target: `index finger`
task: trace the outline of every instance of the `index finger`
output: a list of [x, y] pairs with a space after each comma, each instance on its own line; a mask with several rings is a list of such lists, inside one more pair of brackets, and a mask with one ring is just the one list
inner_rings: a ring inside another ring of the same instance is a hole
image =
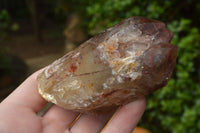
[[3, 101], [2, 100], [2, 104], [8, 104], [13, 105], [11, 104], [16, 104], [20, 106], [26, 107], [31, 109], [35, 112], [36, 112], [40, 111], [47, 102], [42, 98], [38, 92], [37, 77], [37, 75], [43, 71], [43, 69], [41, 69], [30, 76], [13, 92]]

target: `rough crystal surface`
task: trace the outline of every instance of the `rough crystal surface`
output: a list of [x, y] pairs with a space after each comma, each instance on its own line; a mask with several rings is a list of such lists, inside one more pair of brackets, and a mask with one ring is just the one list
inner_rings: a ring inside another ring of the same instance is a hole
[[154, 20], [141, 17], [131, 17], [127, 19], [101, 33], [85, 42], [76, 49], [57, 60], [47, 67], [38, 77], [39, 92], [46, 100], [54, 103], [66, 109], [82, 112], [102, 111], [107, 108], [122, 105], [132, 101], [141, 95], [145, 95], [165, 86], [167, 83], [175, 66], [177, 53], [177, 47], [169, 43], [173, 36], [172, 32], [165, 28], [165, 24], [159, 21]]

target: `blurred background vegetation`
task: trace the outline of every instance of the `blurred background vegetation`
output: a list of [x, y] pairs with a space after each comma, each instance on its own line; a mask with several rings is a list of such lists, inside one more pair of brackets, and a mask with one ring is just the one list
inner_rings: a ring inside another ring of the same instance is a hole
[[174, 73], [167, 86], [153, 94], [147, 96], [147, 107], [139, 126], [149, 129], [152, 133], [195, 133], [200, 132], [200, 2], [197, 0], [161, 0], [163, 1], [153, 0], [146, 1], [140, 0], [88, 0], [84, 1], [78, 0], [28, 0], [0, 0], [0, 96], [2, 100], [7, 95], [28, 75], [38, 69], [48, 64], [60, 56], [78, 46], [81, 42], [130, 16], [142, 16], [163, 21], [170, 30], [174, 33], [174, 37], [171, 43], [178, 46], [178, 55], [177, 64]]

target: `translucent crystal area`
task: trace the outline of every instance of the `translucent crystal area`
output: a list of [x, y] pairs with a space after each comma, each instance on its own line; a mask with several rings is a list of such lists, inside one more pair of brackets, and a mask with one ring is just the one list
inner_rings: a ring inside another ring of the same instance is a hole
[[102, 111], [107, 108], [122, 105], [135, 100], [138, 96], [150, 93], [166, 85], [170, 77], [176, 63], [177, 47], [169, 43], [173, 36], [172, 32], [165, 28], [165, 24], [159, 21], [154, 20], [141, 17], [131, 17], [127, 19], [101, 33], [82, 44], [76, 49], [57, 60], [47, 67], [38, 77], [39, 92], [46, 100], [54, 103], [66, 109], [82, 112]]

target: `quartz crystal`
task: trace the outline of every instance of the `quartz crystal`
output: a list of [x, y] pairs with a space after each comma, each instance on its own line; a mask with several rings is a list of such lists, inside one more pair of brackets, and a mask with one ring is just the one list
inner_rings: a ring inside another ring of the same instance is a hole
[[106, 109], [125, 104], [134, 100], [141, 95], [145, 95], [165, 86], [167, 83], [171, 75], [176, 63], [177, 47], [169, 43], [173, 36], [172, 32], [165, 28], [165, 24], [159, 21], [145, 18], [143, 17], [130, 17], [99, 34], [93, 37], [81, 45], [75, 50], [70, 52], [54, 62], [45, 69], [38, 77], [39, 92], [43, 98], [64, 108], [67, 109], [80, 112], [91, 112], [95, 111], [102, 112]]

